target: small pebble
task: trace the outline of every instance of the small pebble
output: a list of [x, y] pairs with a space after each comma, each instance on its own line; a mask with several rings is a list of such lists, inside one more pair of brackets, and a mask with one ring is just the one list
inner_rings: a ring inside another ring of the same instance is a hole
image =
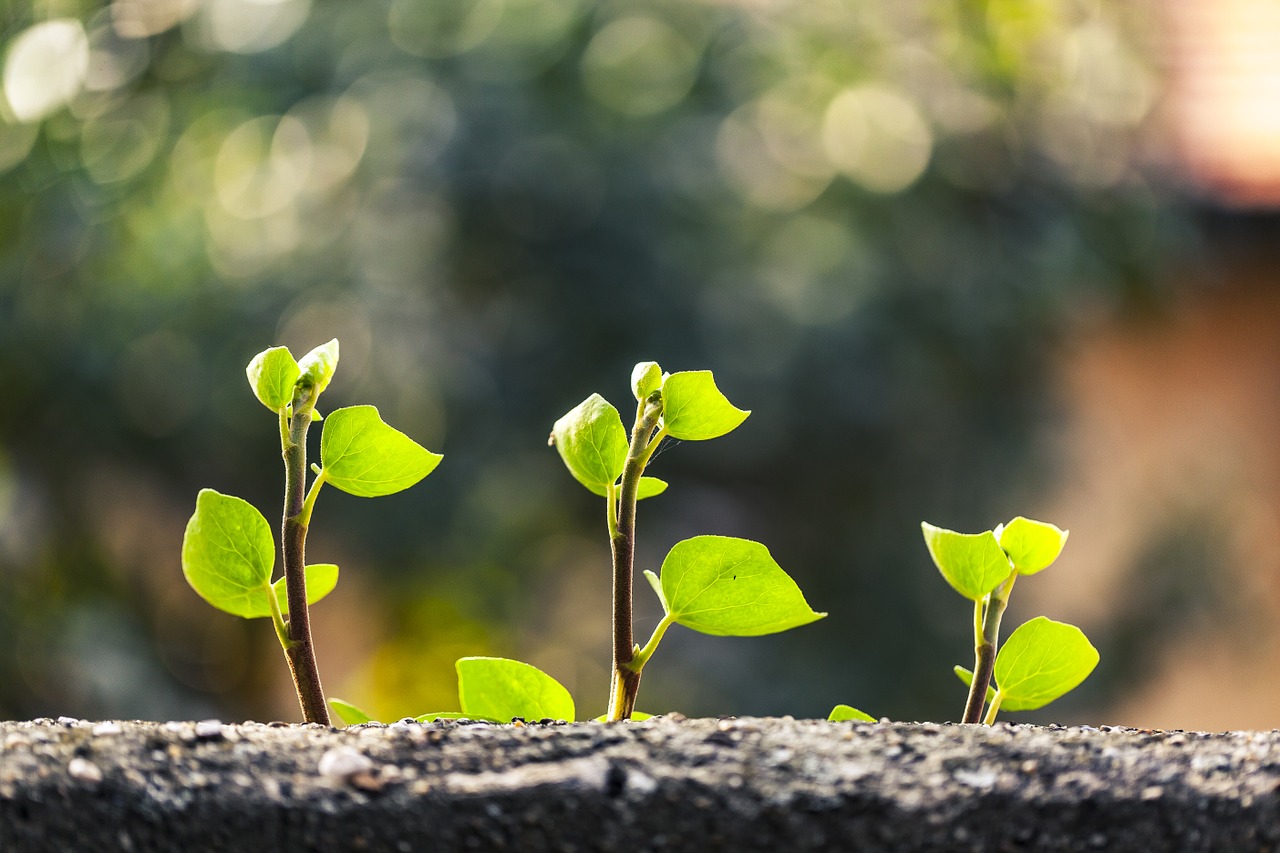
[[86, 759], [77, 757], [68, 764], [68, 772], [75, 779], [93, 784], [101, 783], [103, 776], [102, 771], [94, 764]]
[[72, 726], [80, 724], [82, 721], [77, 718], [65, 716], [61, 716], [57, 718], [57, 722], [63, 725]]
[[339, 746], [327, 750], [320, 759], [318, 770], [321, 776], [336, 780], [346, 781], [357, 774], [366, 774], [373, 770], [374, 764], [368, 757], [353, 748], [346, 746]]
[[93, 726], [92, 733], [95, 736], [106, 736], [120, 734], [122, 730], [119, 724], [113, 721], [100, 722]]
[[220, 720], [214, 719], [206, 719], [196, 723], [195, 728], [195, 734], [197, 738], [204, 739], [210, 739], [220, 737], [222, 734], [223, 725]]

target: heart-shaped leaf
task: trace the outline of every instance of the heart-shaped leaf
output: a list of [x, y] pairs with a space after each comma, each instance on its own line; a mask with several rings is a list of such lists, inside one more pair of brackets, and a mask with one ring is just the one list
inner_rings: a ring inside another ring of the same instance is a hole
[[1019, 573], [1023, 575], [1035, 574], [1052, 564], [1059, 556], [1070, 533], [1051, 524], [1037, 521], [1019, 516], [1008, 523], [999, 532], [999, 543]]
[[245, 369], [249, 383], [255, 395], [265, 406], [273, 411], [279, 411], [291, 403], [295, 385], [300, 376], [300, 367], [286, 346], [269, 348], [256, 355]]
[[1014, 569], [992, 531], [976, 534], [962, 534], [926, 523], [921, 523], [924, 539], [934, 563], [950, 585], [967, 598], [976, 601], [981, 599], [1009, 577]]
[[677, 623], [704, 633], [722, 636], [754, 636], [778, 632], [816, 621], [827, 614], [812, 611], [795, 582], [777, 565], [764, 545], [745, 539], [705, 535], [676, 543], [663, 562], [660, 579], [662, 596], [668, 611]]
[[596, 495], [605, 495], [609, 486], [617, 482], [623, 471], [628, 451], [627, 434], [617, 409], [598, 394], [593, 394], [554, 423], [551, 440], [573, 476]]
[[[183, 573], [190, 586], [211, 605], [226, 612], [246, 618], [269, 614], [270, 579], [274, 564], [275, 548], [270, 526], [258, 510], [240, 498], [221, 494], [211, 489], [203, 489], [198, 494], [196, 508], [186, 527], [182, 549]], [[265, 605], [268, 614], [258, 613]]]
[[994, 675], [1002, 700], [1001, 708], [1010, 711], [1033, 710], [1048, 704], [1078, 686], [1093, 671], [1099, 660], [1099, 654], [1081, 630], [1075, 626], [1041, 617], [1037, 617], [1020, 626], [1011, 633], [997, 655]]
[[359, 497], [374, 497], [392, 494], [412, 486], [434, 470], [443, 457], [427, 450], [404, 434], [384, 423], [375, 406], [363, 405], [334, 410], [326, 419], [321, 439], [321, 456], [324, 478], [338, 488]]
[[662, 384], [663, 423], [669, 436], [683, 440], [707, 440], [727, 434], [741, 424], [751, 411], [738, 409], [720, 392], [710, 371], [687, 371], [670, 374]]
[[506, 723], [517, 717], [527, 720], [551, 719], [574, 721], [575, 707], [571, 695], [558, 681], [529, 664], [514, 660], [494, 657], [464, 657], [456, 662], [459, 682], [459, 697], [463, 715], [474, 718], [481, 717], [494, 719]]

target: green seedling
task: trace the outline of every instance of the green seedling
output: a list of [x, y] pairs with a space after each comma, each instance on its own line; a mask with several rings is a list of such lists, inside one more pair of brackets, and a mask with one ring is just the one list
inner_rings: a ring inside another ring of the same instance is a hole
[[[332, 564], [305, 565], [305, 543], [314, 504], [325, 482], [361, 498], [388, 495], [410, 487], [434, 470], [441, 458], [383, 422], [374, 406], [354, 406], [335, 410], [323, 419], [315, 409], [316, 401], [328, 385], [338, 364], [339, 347], [336, 338], [296, 361], [286, 347], [274, 347], [256, 355], [246, 370], [251, 389], [264, 406], [277, 413], [285, 468], [285, 489], [281, 549], [284, 576], [274, 582], [275, 546], [269, 523], [259, 511], [242, 499], [202, 489], [185, 532], [182, 551], [183, 574], [194, 590], [214, 607], [242, 618], [270, 617], [290, 667], [305, 721], [329, 724], [311, 636], [308, 606], [334, 590], [339, 568]], [[320, 466], [311, 466], [316, 475], [307, 489], [306, 438], [311, 421], [323, 420]]]
[[779, 567], [763, 544], [721, 536], [700, 536], [676, 544], [664, 560], [660, 577], [649, 571], [644, 572], [663, 606], [664, 616], [643, 648], [634, 642], [633, 617], [634, 550], [637, 501], [665, 492], [667, 483], [644, 473], [662, 441], [668, 437], [685, 441], [701, 441], [723, 436], [740, 425], [751, 412], [736, 408], [719, 390], [710, 371], [664, 373], [655, 362], [642, 362], [632, 372], [632, 390], [638, 406], [629, 438], [617, 408], [595, 393], [555, 422], [550, 439], [572, 475], [589, 490], [606, 499], [606, 520], [612, 548], [613, 606], [612, 622], [613, 646], [610, 697], [605, 718], [609, 722], [632, 718], [642, 670], [671, 624], [681, 624], [699, 632], [724, 636], [756, 636], [794, 628], [826, 616], [811, 609], [793, 580]]
[[878, 722], [874, 717], [858, 709], [848, 705], [840, 704], [834, 707], [827, 719], [832, 722], [852, 721], [873, 723]]
[[922, 523], [925, 541], [934, 562], [944, 578], [957, 592], [974, 602], [975, 665], [972, 672], [956, 666], [956, 674], [970, 687], [962, 722], [992, 724], [999, 710], [1030, 710], [1044, 706], [1078, 686], [1093, 670], [1100, 657], [1079, 628], [1039, 616], [1018, 627], [1001, 648], [999, 644], [1000, 623], [1017, 577], [1036, 574], [1051, 565], [1059, 557], [1069, 533], [1047, 523], [1020, 517], [981, 534], [963, 534]]

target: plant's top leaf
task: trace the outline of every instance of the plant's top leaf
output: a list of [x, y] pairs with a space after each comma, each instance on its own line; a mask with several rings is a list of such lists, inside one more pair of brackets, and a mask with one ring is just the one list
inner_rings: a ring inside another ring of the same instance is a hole
[[934, 563], [950, 585], [967, 598], [976, 601], [981, 599], [1007, 579], [1014, 569], [992, 531], [979, 534], [962, 534], [923, 522], [922, 529], [925, 541]]
[[279, 411], [289, 405], [292, 399], [295, 384], [300, 376], [300, 367], [286, 346], [270, 348], [259, 353], [252, 359], [246, 369], [247, 378], [255, 395], [265, 406], [273, 411]]
[[1015, 568], [1021, 575], [1031, 575], [1043, 570], [1053, 563], [1062, 552], [1070, 531], [1062, 530], [1052, 524], [1029, 519], [1018, 516], [999, 529], [998, 536], [1000, 546], [1007, 553]]
[[641, 500], [661, 494], [668, 488], [668, 482], [655, 477], [641, 476], [638, 487], [637, 500]]
[[627, 434], [617, 409], [597, 393], [592, 395], [555, 422], [550, 439], [573, 476], [595, 494], [605, 495], [609, 486], [617, 482], [623, 471], [628, 451]]
[[329, 697], [329, 704], [339, 718], [345, 725], [350, 726], [373, 722], [370, 716], [360, 708], [351, 703], [335, 697]]
[[687, 371], [670, 374], [663, 382], [663, 423], [668, 434], [677, 439], [686, 440], [704, 440], [719, 437], [733, 430], [745, 420], [751, 412], [734, 407], [717, 387], [711, 371]]
[[459, 682], [459, 696], [463, 714], [469, 717], [491, 718], [505, 723], [516, 717], [532, 721], [550, 719], [573, 721], [575, 714], [574, 702], [568, 691], [555, 679], [529, 664], [514, 660], [494, 657], [464, 657], [456, 662]]
[[834, 722], [849, 721], [853, 721], [874, 723], [879, 722], [874, 717], [860, 710], [845, 704], [838, 704], [833, 709], [829, 715], [828, 720]]
[[662, 388], [663, 376], [660, 366], [655, 362], [641, 362], [636, 365], [632, 373], [631, 382], [633, 393], [638, 402], [648, 398], [653, 392]]
[[1032, 710], [1044, 706], [1078, 686], [1095, 669], [1100, 656], [1079, 627], [1042, 617], [1037, 617], [1020, 626], [1011, 633], [997, 655], [994, 674], [1002, 699], [1002, 708], [1009, 711]]
[[362, 497], [374, 497], [392, 494], [412, 486], [433, 471], [443, 457], [427, 450], [404, 434], [384, 423], [375, 406], [364, 405], [343, 408], [333, 411], [326, 420], [321, 439], [321, 456], [323, 474], [328, 482], [348, 493]]
[[195, 511], [187, 525], [182, 546], [182, 563], [184, 575], [193, 589], [211, 605], [226, 612], [246, 618], [254, 618], [265, 605], [269, 612], [270, 578], [274, 566], [275, 548], [270, 526], [260, 512], [240, 498], [221, 494], [211, 489], [199, 491]]
[[[961, 666], [957, 665], [952, 669], [957, 676], [966, 686], [971, 688], [974, 676], [973, 672]], [[989, 683], [986, 691], [985, 702], [989, 704], [995, 699], [996, 691]]]
[[796, 584], [776, 563], [764, 545], [745, 539], [708, 535], [695, 537], [676, 544], [663, 562], [660, 580], [664, 602], [675, 621], [700, 632], [723, 636], [755, 636], [782, 631], [812, 622], [826, 616], [811, 609]]
[[324, 344], [313, 349], [298, 361], [300, 372], [299, 383], [314, 385], [316, 398], [327, 388], [335, 372], [339, 359], [339, 341], [335, 338]]

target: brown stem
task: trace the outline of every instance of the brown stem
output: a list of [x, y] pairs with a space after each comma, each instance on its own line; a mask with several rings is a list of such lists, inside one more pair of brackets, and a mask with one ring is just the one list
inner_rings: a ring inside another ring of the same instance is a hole
[[308, 527], [304, 516], [306, 473], [306, 438], [311, 419], [315, 393], [312, 387], [300, 387], [295, 394], [286, 442], [283, 451], [286, 481], [282, 527], [282, 554], [287, 595], [289, 642], [285, 650], [305, 722], [329, 725], [330, 719], [321, 684], [310, 631], [305, 572], [305, 543]]
[[976, 724], [982, 722], [987, 692], [993, 675], [998, 646], [999, 630], [1003, 613], [1007, 605], [1010, 592], [1017, 577], [1016, 571], [989, 595], [983, 614], [981, 635], [975, 639], [975, 666], [962, 722]]
[[607, 720], [612, 721], [629, 719], [633, 711], [640, 681], [640, 672], [629, 667], [635, 652], [633, 628], [634, 543], [637, 496], [641, 475], [652, 453], [651, 439], [662, 414], [661, 392], [655, 392], [639, 406], [619, 489], [616, 522], [611, 528], [613, 567], [613, 674]]

